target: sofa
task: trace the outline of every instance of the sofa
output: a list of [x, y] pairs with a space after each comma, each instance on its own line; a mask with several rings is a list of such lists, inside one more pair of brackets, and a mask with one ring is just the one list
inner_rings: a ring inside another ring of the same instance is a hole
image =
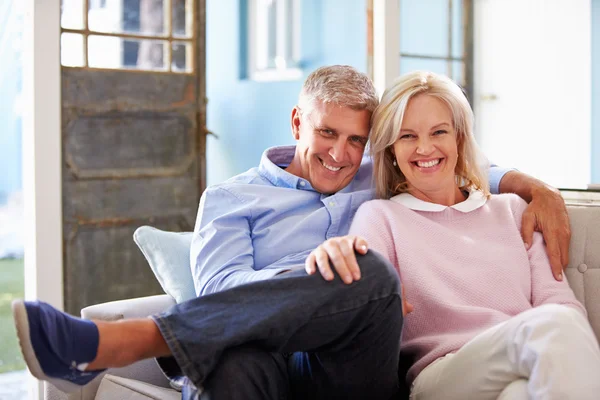
[[[566, 271], [566, 275], [576, 296], [586, 307], [589, 319], [597, 338], [600, 338], [600, 204], [567, 204], [571, 221], [572, 235], [569, 264]], [[162, 400], [181, 399], [181, 394], [171, 388], [168, 381], [162, 374], [154, 360], [148, 359], [125, 368], [111, 369], [77, 392], [67, 395], [46, 383], [44, 396], [48, 400], [144, 400], [151, 399]], [[175, 303], [175, 299], [167, 294], [112, 302], [88, 307], [82, 310], [82, 316], [89, 319], [116, 320], [126, 318], [145, 317], [166, 309]]]

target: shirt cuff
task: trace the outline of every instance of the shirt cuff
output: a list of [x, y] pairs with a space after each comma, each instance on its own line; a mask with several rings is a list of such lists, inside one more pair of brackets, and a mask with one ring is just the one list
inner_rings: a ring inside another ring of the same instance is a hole
[[514, 168], [503, 168], [496, 165], [492, 164], [489, 169], [488, 176], [489, 179], [490, 191], [493, 194], [499, 194], [499, 186], [501, 181], [503, 177], [507, 172], [515, 170]]

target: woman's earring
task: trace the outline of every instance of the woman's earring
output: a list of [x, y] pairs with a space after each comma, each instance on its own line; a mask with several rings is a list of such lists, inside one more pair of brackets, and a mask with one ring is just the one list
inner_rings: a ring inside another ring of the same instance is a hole
[[396, 160], [393, 160], [393, 166], [396, 167], [397, 165], [397, 164]]

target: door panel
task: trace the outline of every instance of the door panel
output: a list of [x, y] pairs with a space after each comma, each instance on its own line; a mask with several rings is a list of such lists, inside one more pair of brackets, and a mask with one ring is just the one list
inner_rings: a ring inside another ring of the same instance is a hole
[[[81, 308], [102, 302], [163, 293], [143, 256], [132, 239], [133, 232], [141, 225], [150, 225], [169, 231], [189, 231], [193, 229], [199, 199], [205, 184], [205, 100], [204, 67], [204, 1], [195, 2], [195, 69], [193, 73], [134, 71], [62, 67], [63, 232], [65, 291], [65, 310], [78, 315]], [[146, 57], [141, 46], [137, 57]]]

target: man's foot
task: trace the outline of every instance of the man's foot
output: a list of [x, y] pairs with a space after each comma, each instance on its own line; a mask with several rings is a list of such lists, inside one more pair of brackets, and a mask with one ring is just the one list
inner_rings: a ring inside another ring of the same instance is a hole
[[98, 327], [91, 321], [75, 318], [54, 308], [46, 303], [37, 301], [33, 302], [28, 302], [21, 300], [15, 300], [12, 304], [12, 310], [21, 349], [26, 363], [32, 375], [41, 380], [48, 381], [64, 392], [71, 392], [88, 383], [103, 372], [103, 370], [91, 371], [85, 371], [86, 366], [96, 358], [99, 341]]

